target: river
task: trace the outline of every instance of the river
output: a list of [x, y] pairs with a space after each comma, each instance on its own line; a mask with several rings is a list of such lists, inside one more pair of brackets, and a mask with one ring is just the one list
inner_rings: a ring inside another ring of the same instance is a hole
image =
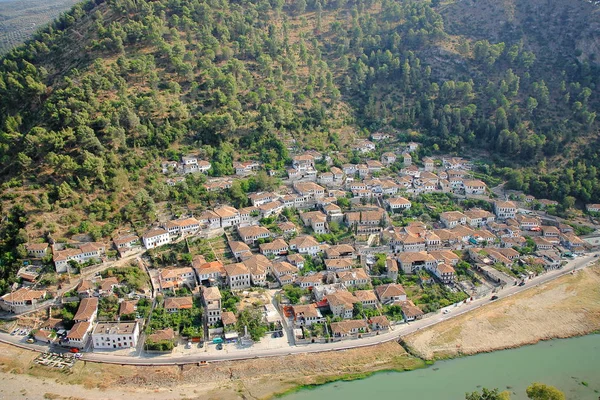
[[406, 372], [382, 372], [365, 379], [348, 382], [335, 382], [312, 389], [307, 389], [285, 396], [285, 400], [338, 400], [400, 399], [423, 400], [457, 400], [464, 399], [465, 393], [477, 390], [483, 387], [514, 391], [510, 400], [526, 400], [525, 388], [533, 382], [541, 382], [555, 386], [564, 392], [568, 400], [600, 400], [600, 335], [591, 335], [583, 337], [549, 341], [530, 346], [438, 362], [429, 368]]

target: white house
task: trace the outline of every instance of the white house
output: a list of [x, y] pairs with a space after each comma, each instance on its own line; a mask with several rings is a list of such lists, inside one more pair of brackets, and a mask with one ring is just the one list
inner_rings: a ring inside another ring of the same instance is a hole
[[405, 210], [410, 209], [411, 205], [411, 202], [407, 199], [403, 197], [399, 197], [397, 198], [390, 198], [386, 200], [385, 201], [385, 202], [391, 211], [401, 210]]
[[251, 279], [250, 272], [246, 266], [242, 263], [235, 263], [233, 264], [225, 265], [224, 268], [226, 272], [227, 279], [227, 283], [231, 290], [240, 290], [248, 288], [251, 286]]
[[236, 226], [240, 224], [241, 220], [240, 214], [236, 208], [229, 206], [222, 206], [213, 210], [220, 217], [221, 221], [221, 227]]
[[168, 231], [164, 229], [160, 228], [153, 228], [141, 237], [145, 248], [150, 249], [170, 243], [170, 236]]
[[494, 210], [497, 217], [501, 219], [515, 218], [517, 208], [515, 204], [511, 201], [496, 201], [494, 204]]
[[137, 321], [128, 321], [126, 322], [101, 322], [97, 324], [92, 333], [92, 343], [95, 350], [104, 349], [136, 348], [139, 336], [139, 326]]
[[486, 190], [487, 186], [483, 181], [479, 180], [465, 180], [464, 179], [463, 184], [465, 190], [465, 194], [482, 195], [486, 194]]
[[300, 236], [290, 240], [289, 244], [291, 250], [297, 250], [301, 254], [309, 254], [313, 256], [319, 253], [320, 249], [319, 243], [311, 236]]

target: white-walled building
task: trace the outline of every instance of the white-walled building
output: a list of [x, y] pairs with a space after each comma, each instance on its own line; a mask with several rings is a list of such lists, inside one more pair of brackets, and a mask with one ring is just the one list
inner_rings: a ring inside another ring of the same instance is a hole
[[136, 348], [139, 336], [139, 326], [137, 321], [129, 321], [127, 322], [101, 322], [97, 324], [92, 333], [92, 342], [94, 349], [111, 349]]
[[170, 243], [170, 236], [168, 231], [164, 229], [159, 228], [152, 229], [142, 236], [142, 240], [145, 248], [150, 249], [164, 245]]

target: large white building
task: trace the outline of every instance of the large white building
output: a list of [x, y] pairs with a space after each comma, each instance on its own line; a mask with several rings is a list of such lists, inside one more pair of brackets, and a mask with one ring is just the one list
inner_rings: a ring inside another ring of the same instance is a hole
[[92, 333], [92, 343], [94, 349], [112, 349], [133, 348], [137, 346], [139, 335], [139, 326], [137, 321], [130, 321], [126, 322], [101, 322], [97, 324]]
[[161, 246], [170, 242], [170, 238], [169, 233], [167, 230], [160, 228], [154, 228], [147, 232], [142, 238], [145, 249], [151, 249], [156, 247]]
[[72, 248], [67, 248], [63, 250], [57, 250], [53, 251], [53, 259], [57, 273], [66, 273], [69, 265], [69, 261], [73, 261], [80, 264], [92, 260], [100, 261], [106, 250], [106, 246], [101, 243], [91, 242], [89, 243], [84, 243], [76, 245], [78, 247]]

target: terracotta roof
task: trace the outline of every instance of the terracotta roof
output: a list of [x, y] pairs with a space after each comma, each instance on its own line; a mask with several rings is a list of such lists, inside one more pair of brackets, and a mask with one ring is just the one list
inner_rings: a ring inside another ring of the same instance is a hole
[[444, 212], [440, 214], [440, 219], [444, 219], [450, 221], [458, 221], [467, 217], [463, 213], [456, 211], [447, 211], [449, 212]]
[[67, 248], [67, 249], [59, 251], [53, 251], [53, 261], [64, 261], [68, 259], [71, 257], [76, 256], [82, 253], [82, 250], [77, 248]]
[[234, 313], [230, 311], [223, 311], [221, 317], [224, 326], [225, 325], [231, 325], [236, 323], [237, 321], [237, 319]]
[[297, 274], [299, 270], [298, 269], [297, 267], [287, 262], [274, 262], [272, 268], [273, 272], [278, 276], [289, 274]]
[[104, 291], [108, 291], [111, 290], [114, 285], [118, 285], [119, 283], [118, 279], [115, 277], [109, 277], [105, 279], [103, 279], [100, 283], [100, 289]]
[[514, 202], [510, 201], [497, 201], [496, 200], [495, 205], [497, 208], [511, 208], [516, 209], [516, 206]]
[[375, 291], [378, 297], [383, 301], [383, 299], [388, 298], [399, 296], [406, 295], [406, 292], [402, 285], [398, 284], [386, 284], [375, 287]]
[[207, 287], [203, 289], [202, 294], [205, 301], [209, 301], [220, 300], [222, 297], [219, 288], [215, 286], [211, 287]]
[[192, 268], [194, 268], [206, 263], [206, 260], [204, 256], [202, 255], [196, 255], [193, 257], [192, 264]]
[[339, 269], [348, 268], [354, 265], [355, 263], [356, 262], [352, 259], [346, 258], [343, 258], [339, 259], [325, 259], [324, 262], [326, 266], [327, 269]]
[[290, 241], [290, 245], [296, 245], [297, 248], [301, 248], [314, 247], [319, 245], [319, 243], [311, 236], [300, 236], [295, 238]]
[[114, 244], [118, 246], [122, 244], [124, 244], [132, 242], [139, 240], [139, 237], [135, 235], [124, 235], [126, 236], [121, 236], [113, 239]]
[[116, 322], [110, 321], [112, 322], [100, 322], [95, 326], [93, 330], [93, 334], [121, 334], [119, 335], [133, 334], [133, 333], [138, 325], [137, 321]]
[[337, 274], [338, 278], [342, 281], [359, 280], [369, 280], [368, 276], [363, 268], [357, 268], [353, 269], [344, 271], [338, 271]]
[[92, 281], [90, 280], [84, 280], [78, 285], [77, 289], [78, 293], [86, 292], [92, 289], [94, 289], [94, 285]]
[[221, 207], [214, 209], [214, 211], [219, 217], [224, 218], [232, 217], [239, 214], [237, 209], [233, 207], [229, 206], [221, 206]]
[[250, 247], [245, 243], [240, 241], [229, 241], [228, 243], [230, 248], [233, 253], [244, 252], [250, 251]]
[[289, 222], [284, 222], [278, 225], [279, 229], [280, 229], [284, 232], [297, 229], [294, 223], [287, 221]]
[[493, 216], [493, 214], [487, 211], [482, 209], [475, 208], [465, 211], [464, 213], [469, 219], [473, 219], [488, 218]]
[[260, 236], [266, 234], [270, 234], [269, 230], [267, 228], [259, 226], [248, 226], [246, 227], [239, 227], [238, 230], [239, 235], [243, 238], [248, 237], [255, 237]]
[[380, 326], [390, 326], [390, 322], [389, 321], [385, 315], [381, 315], [383, 316], [374, 316], [369, 319], [369, 323], [372, 324], [376, 324]]
[[187, 219], [173, 220], [166, 223], [167, 227], [185, 227], [189, 226], [198, 225], [199, 221], [194, 218], [185, 218]]
[[73, 319], [73, 320], [78, 321], [89, 321], [97, 310], [99, 301], [95, 296], [90, 298], [86, 298], [82, 299], [80, 303], [77, 311]]
[[286, 258], [287, 258], [288, 261], [293, 264], [296, 263], [304, 263], [305, 261], [304, 257], [301, 254], [295, 253], [291, 254], [288, 254]]
[[332, 246], [326, 250], [325, 251], [326, 256], [329, 258], [333, 257], [337, 257], [345, 253], [350, 253], [354, 254], [356, 252], [355, 251], [354, 247], [348, 244], [342, 244], [340, 245], [336, 245]]
[[27, 244], [26, 249], [29, 251], [37, 251], [46, 250], [48, 247], [48, 243], [30, 243], [32, 244]]
[[158, 228], [154, 228], [144, 234], [143, 237], [143, 238], [147, 238], [146, 239], [162, 235], [168, 234], [168, 231], [164, 230], [166, 229]]
[[172, 328], [168, 328], [166, 329], [158, 330], [148, 336], [146, 340], [149, 342], [151, 342], [155, 343], [167, 340], [174, 340], [175, 336], [174, 330]]
[[40, 327], [40, 329], [56, 329], [60, 326], [62, 325], [62, 319], [54, 318], [49, 318], [45, 321], [44, 321]]
[[272, 262], [262, 254], [255, 254], [248, 258], [243, 261], [243, 263], [252, 275], [262, 275], [266, 273], [268, 269], [272, 267]]
[[296, 305], [292, 306], [292, 308], [294, 315], [301, 314], [305, 317], [318, 317], [319, 313], [315, 304], [310, 304], [306, 305]]
[[411, 202], [407, 199], [403, 197], [397, 197], [395, 198], [390, 198], [387, 200], [390, 205], [402, 205], [411, 204]]
[[235, 276], [248, 274], [250, 273], [247, 267], [242, 263], [235, 263], [233, 264], [225, 265], [224, 268], [228, 276]]
[[455, 271], [453, 267], [449, 265], [443, 263], [437, 265], [437, 270], [441, 273], [454, 273]]
[[365, 331], [367, 327], [367, 323], [363, 320], [343, 320], [345, 321], [333, 322], [331, 324], [331, 329], [333, 334], [349, 334], [352, 330], [365, 329]]
[[363, 302], [368, 301], [373, 301], [377, 302], [377, 296], [376, 296], [374, 291], [372, 290], [358, 290], [354, 292], [354, 295], [359, 301]]
[[188, 296], [184, 297], [171, 297], [165, 298], [164, 303], [164, 309], [191, 309], [193, 306], [193, 300], [192, 296]]
[[193, 275], [193, 271], [191, 267], [180, 267], [178, 268], [171, 268], [165, 269], [160, 271], [160, 276], [161, 280], [164, 280], [176, 278], [182, 275], [192, 273]]
[[464, 186], [471, 187], [485, 187], [487, 186], [483, 181], [479, 180], [466, 180], [463, 182]]
[[345, 290], [339, 290], [326, 296], [330, 306], [338, 307], [336, 306], [344, 306], [346, 310], [353, 308], [353, 304], [360, 301], [351, 293]]
[[89, 322], [77, 322], [72, 328], [67, 335], [67, 339], [72, 339], [81, 340], [89, 330], [89, 329], [91, 325]]
[[137, 300], [125, 300], [120, 303], [119, 310], [119, 315], [126, 315], [135, 313], [136, 308]]
[[225, 274], [225, 270], [223, 265], [221, 261], [212, 261], [214, 262], [207, 263], [197, 266], [194, 267], [194, 269], [198, 275], [217, 273], [221, 274]]
[[268, 243], [264, 243], [259, 245], [261, 252], [268, 251], [275, 251], [283, 249], [287, 249], [289, 247], [287, 243], [282, 239], [276, 239], [273, 241]]
[[200, 216], [199, 218], [202, 220], [218, 219], [220, 218], [218, 214], [211, 210], [205, 210]]
[[435, 258], [431, 255], [426, 252], [420, 251], [422, 252], [404, 252], [400, 254], [398, 258], [401, 263], [411, 263], [419, 261], [435, 261]]
[[416, 317], [420, 316], [424, 314], [422, 310], [418, 307], [412, 302], [412, 301], [408, 300], [400, 303], [400, 306], [402, 310], [406, 317], [410, 318], [412, 317]]

